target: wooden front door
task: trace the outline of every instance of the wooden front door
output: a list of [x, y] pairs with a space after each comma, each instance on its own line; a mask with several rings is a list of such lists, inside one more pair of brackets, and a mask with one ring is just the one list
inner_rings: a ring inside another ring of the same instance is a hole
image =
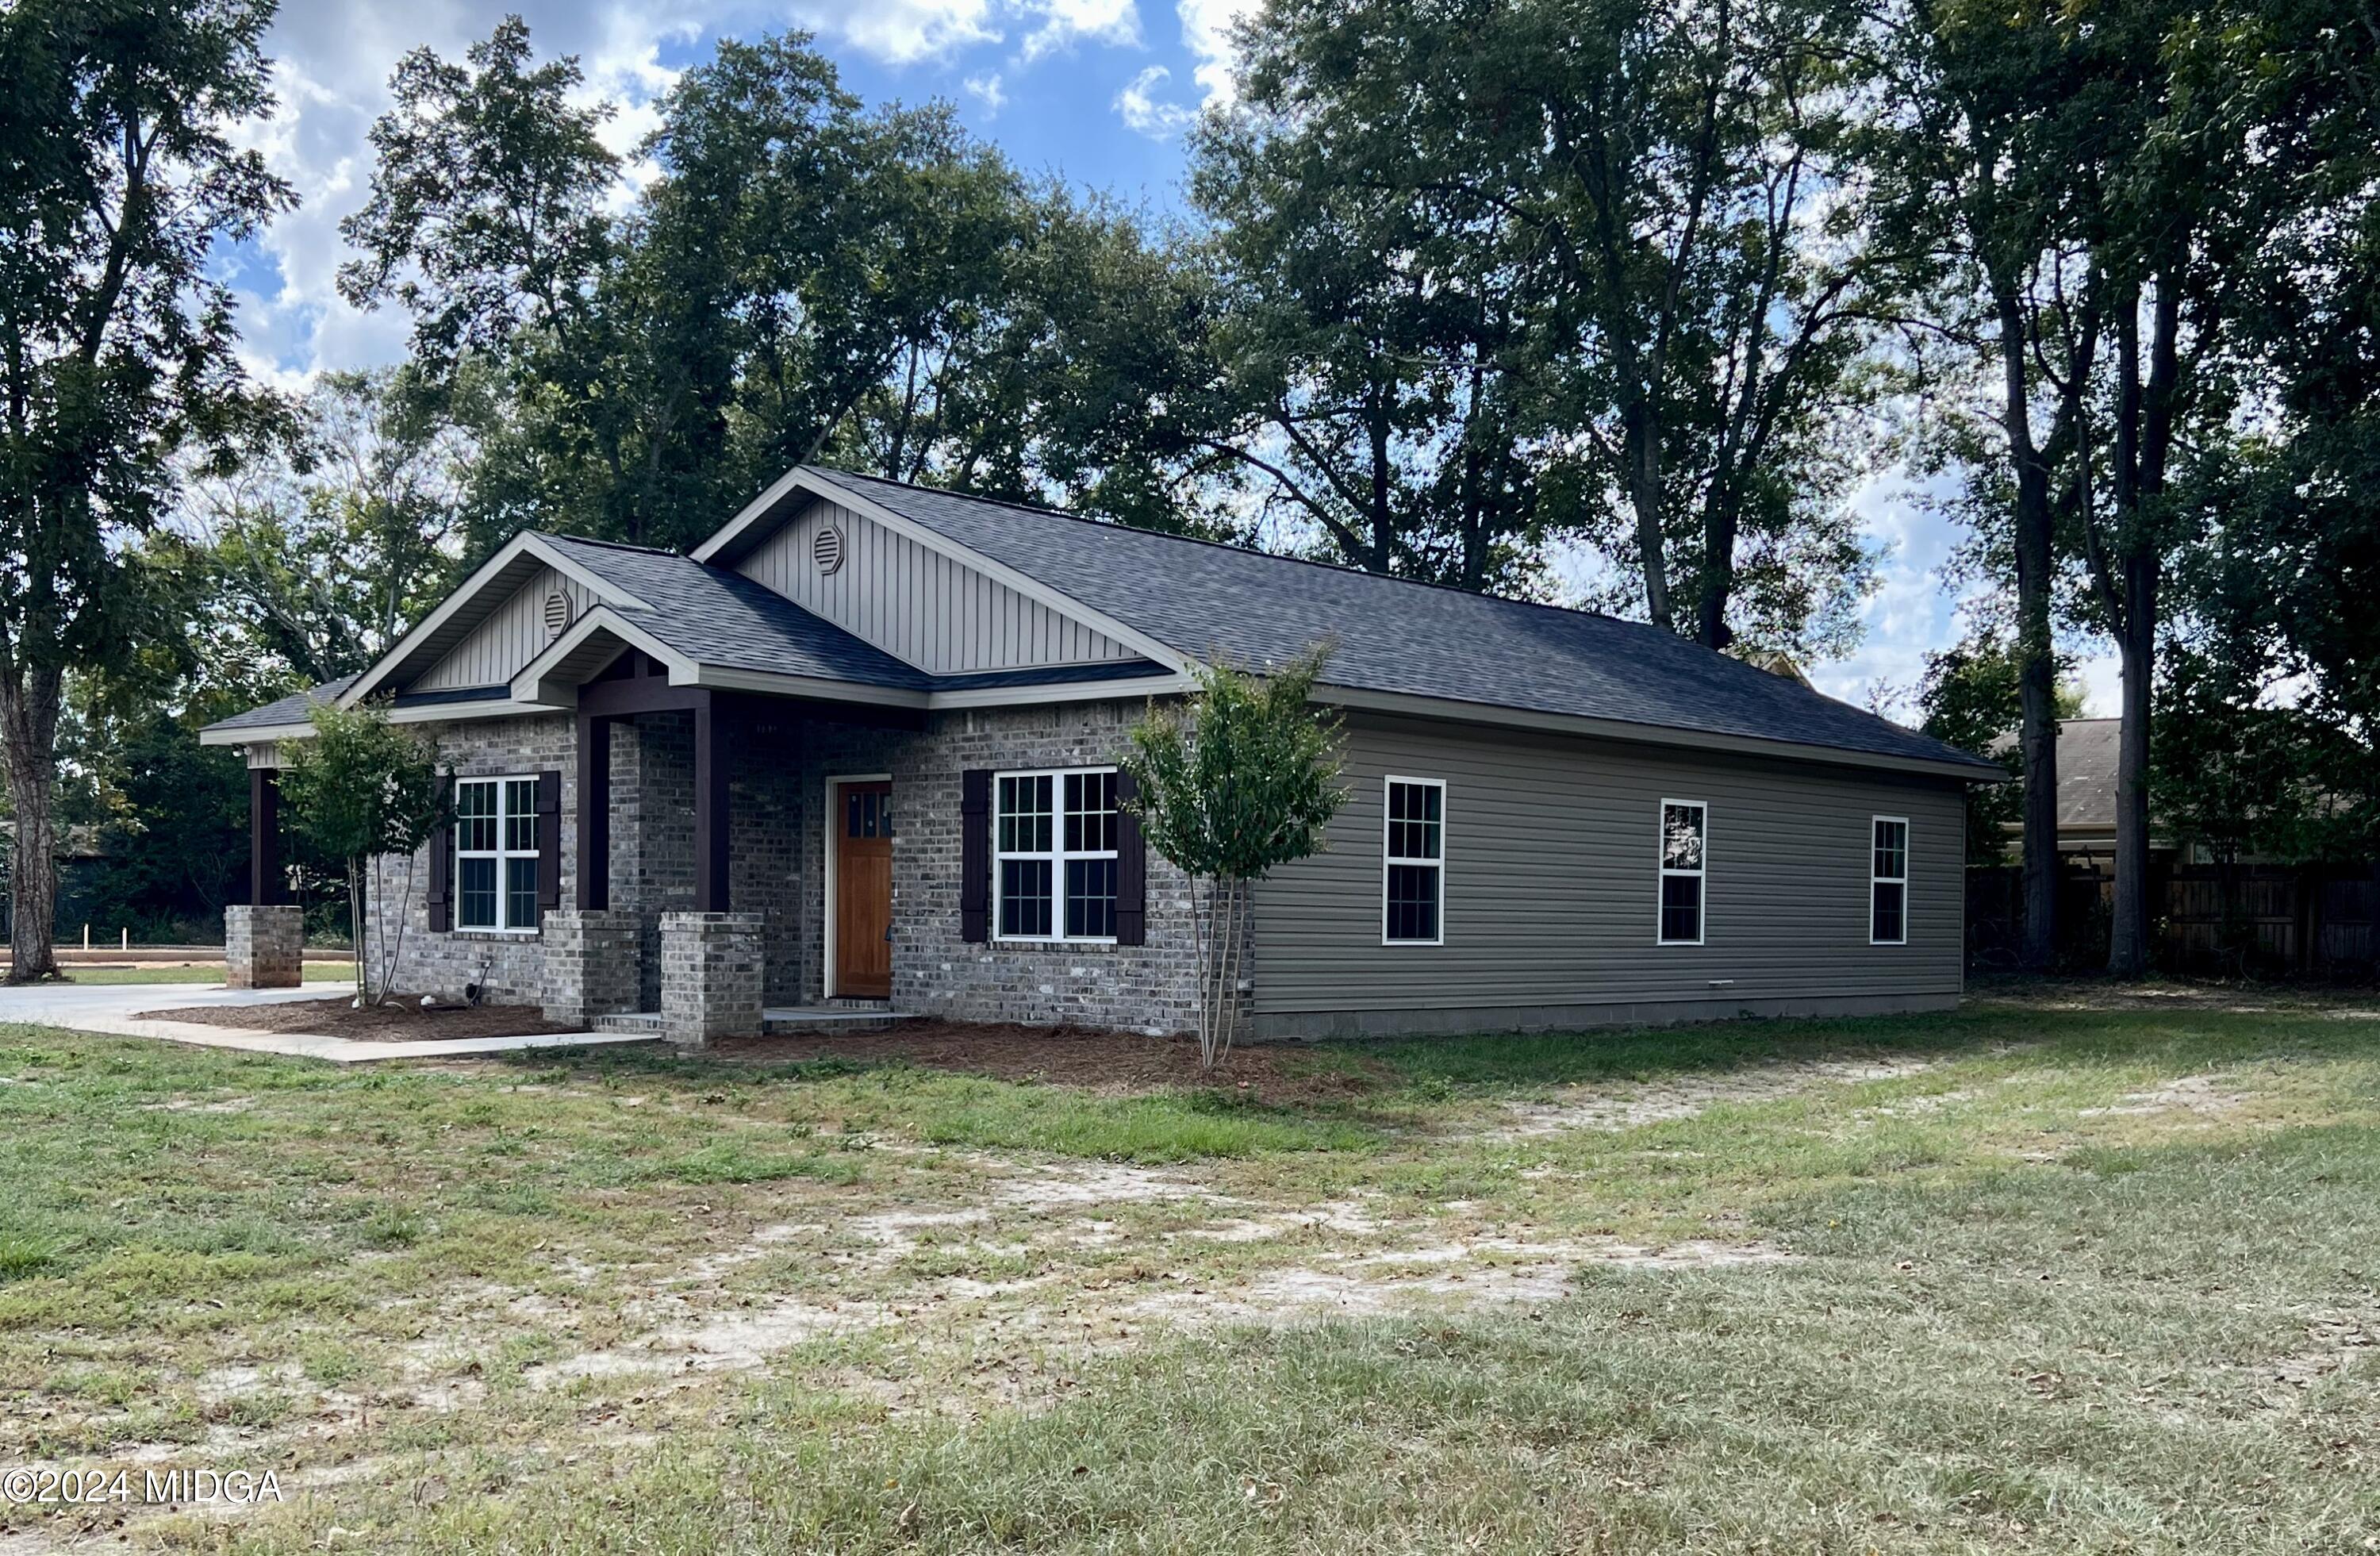
[[889, 998], [891, 988], [892, 848], [892, 785], [884, 781], [838, 784], [840, 816], [836, 817], [835, 995], [853, 998]]

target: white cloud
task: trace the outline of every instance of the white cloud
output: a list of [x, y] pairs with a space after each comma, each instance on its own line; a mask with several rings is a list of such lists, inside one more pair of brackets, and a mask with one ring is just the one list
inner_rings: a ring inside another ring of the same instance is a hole
[[1184, 105], [1158, 101], [1152, 93], [1169, 79], [1171, 72], [1162, 66], [1149, 66], [1141, 71], [1119, 91], [1111, 105], [1130, 130], [1161, 140], [1171, 139], [1196, 121], [1197, 112]]
[[1204, 93], [1205, 106], [1226, 105], [1237, 98], [1238, 55], [1230, 33], [1236, 23], [1258, 10], [1262, 0], [1176, 0], [1184, 43], [1198, 61], [1192, 75]]
[[906, 64], [946, 55], [965, 46], [1002, 41], [1003, 34], [994, 24], [992, 0], [868, 0], [861, 4], [820, 4], [817, 0], [808, 0], [791, 6], [794, 17], [822, 34], [842, 40], [886, 64]]
[[1028, 64], [1050, 53], [1072, 45], [1076, 40], [1087, 39], [1111, 46], [1137, 48], [1143, 45], [1135, 0], [1039, 0], [1038, 7], [1046, 19], [1026, 37], [1021, 48], [1021, 61]]
[[966, 78], [963, 82], [963, 88], [968, 94], [983, 103], [989, 116], [995, 115], [1007, 101], [1001, 76], [997, 71], [986, 75]]

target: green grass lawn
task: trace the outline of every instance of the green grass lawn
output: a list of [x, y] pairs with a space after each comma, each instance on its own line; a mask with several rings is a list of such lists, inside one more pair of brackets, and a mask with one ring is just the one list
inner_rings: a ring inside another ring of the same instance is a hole
[[[70, 981], [81, 984], [112, 985], [148, 984], [190, 984], [221, 985], [225, 981], [226, 968], [222, 963], [182, 966], [68, 966], [66, 970]], [[302, 978], [305, 982], [354, 982], [353, 963], [308, 962], [303, 965]]]
[[24, 1028], [0, 1028], [0, 1465], [273, 1467], [288, 1501], [248, 1513], [0, 1506], [0, 1536], [113, 1537], [164, 1550], [525, 1551], [2363, 1551], [2380, 1526], [2380, 1027], [2372, 1006], [2213, 996], [2090, 1010], [2066, 999], [1994, 999], [1940, 1016], [1316, 1048], [1296, 1063], [1349, 1077], [1327, 1106], [1184, 1089], [1125, 1096], [889, 1066], [728, 1067], [615, 1049], [492, 1064], [351, 1069]]

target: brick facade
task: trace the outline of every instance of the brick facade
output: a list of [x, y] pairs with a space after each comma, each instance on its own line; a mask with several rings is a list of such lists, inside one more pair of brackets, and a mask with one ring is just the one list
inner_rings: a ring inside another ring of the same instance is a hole
[[234, 989], [266, 989], [298, 987], [303, 979], [303, 910], [300, 906], [285, 905], [261, 906], [234, 905], [225, 908], [227, 987]]
[[[730, 899], [738, 920], [750, 914], [759, 1000], [770, 1005], [811, 1003], [825, 998], [829, 780], [891, 773], [894, 805], [892, 1008], [954, 1018], [1117, 1027], [1156, 1033], [1196, 1026], [1196, 987], [1189, 891], [1182, 874], [1153, 855], [1148, 861], [1147, 944], [1136, 946], [965, 942], [960, 931], [960, 773], [967, 768], [1024, 769], [1109, 764], [1123, 750], [1137, 699], [936, 712], [922, 730], [809, 718], [791, 704], [735, 728], [731, 738]], [[405, 936], [398, 987], [452, 996], [479, 981], [492, 1003], [540, 1004], [568, 1020], [587, 1020], [630, 991], [635, 1009], [664, 1011], [670, 955], [663, 917], [693, 916], [692, 726], [688, 714], [649, 714], [616, 725], [613, 740], [612, 904], [608, 914], [577, 915], [575, 724], [568, 713], [433, 725], [443, 755], [461, 777], [562, 772], [561, 911], [535, 936], [428, 930], [426, 858], [378, 860], [369, 914], [376, 935], [393, 924], [402, 897]]]

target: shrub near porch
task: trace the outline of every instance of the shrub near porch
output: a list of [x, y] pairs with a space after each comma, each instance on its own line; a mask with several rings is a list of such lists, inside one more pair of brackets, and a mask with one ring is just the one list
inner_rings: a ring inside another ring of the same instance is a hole
[[[1283, 1051], [1255, 1094], [1098, 1088], [833, 1060], [777, 1066], [599, 1056], [528, 1064], [356, 1072], [17, 1028], [0, 1041], [0, 1366], [10, 1463], [268, 1462], [315, 1496], [216, 1528], [198, 1512], [140, 1517], [140, 1539], [259, 1551], [322, 1548], [334, 1525], [367, 1549], [1104, 1549], [2155, 1550], [2354, 1549], [2380, 1528], [2370, 1353], [2380, 1328], [2380, 1025], [2367, 1012], [2207, 1001], [2144, 1011], [2002, 1003], [1939, 1017]], [[6, 1528], [55, 1535], [116, 1515], [14, 1508]]]

